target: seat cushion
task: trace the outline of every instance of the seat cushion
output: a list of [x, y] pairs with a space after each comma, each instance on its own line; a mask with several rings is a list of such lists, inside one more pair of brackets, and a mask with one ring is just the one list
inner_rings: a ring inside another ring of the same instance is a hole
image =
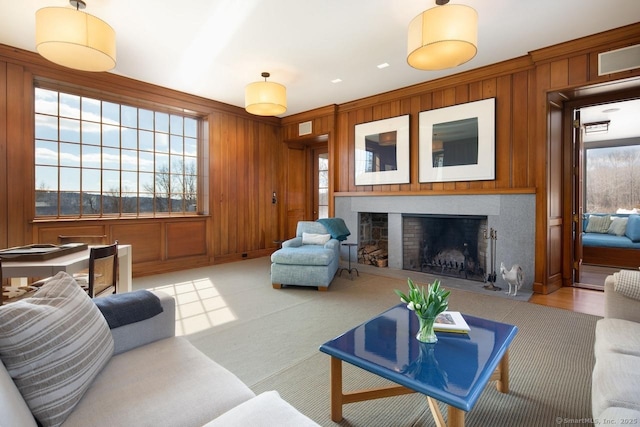
[[63, 423], [111, 357], [114, 349], [113, 339], [106, 321], [91, 299], [67, 273], [60, 272], [40, 288], [32, 297], [0, 307], [0, 357], [35, 417], [44, 426], [57, 426]]
[[308, 265], [325, 266], [330, 264], [335, 258], [335, 253], [332, 249], [327, 249], [319, 245], [303, 245], [298, 247], [284, 247], [274, 252], [271, 257], [271, 262], [279, 264], [302, 265]]
[[94, 382], [74, 411], [65, 422], [64, 427], [109, 426], [201, 426], [234, 407], [252, 398], [256, 395], [236, 376], [209, 358], [182, 337], [170, 337], [114, 356]]
[[640, 401], [637, 396], [640, 389], [640, 357], [634, 355], [615, 353], [607, 353], [596, 356], [596, 362], [593, 370], [592, 383], [592, 410], [595, 418], [611, 407], [624, 408], [635, 411], [640, 411]]
[[611, 318], [605, 318], [599, 320], [596, 325], [594, 352], [596, 358], [611, 352], [634, 355], [640, 357], [640, 323], [621, 319]]
[[319, 425], [299, 412], [292, 406], [281, 398], [276, 391], [269, 391], [261, 394], [232, 409], [216, 419], [205, 425], [204, 427], [234, 427], [257, 426], [300, 427], [315, 427]]

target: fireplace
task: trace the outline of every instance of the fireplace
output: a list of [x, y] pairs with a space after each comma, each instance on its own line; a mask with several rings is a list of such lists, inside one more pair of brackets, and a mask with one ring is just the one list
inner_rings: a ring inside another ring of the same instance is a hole
[[[405, 253], [404, 244], [405, 234], [404, 229], [405, 219], [412, 216], [423, 217], [435, 216], [445, 218], [454, 216], [469, 219], [475, 218], [486, 222], [477, 228], [477, 266], [485, 271], [485, 275], [490, 273], [492, 259], [499, 266], [502, 261], [508, 268], [517, 262], [525, 272], [526, 283], [523, 289], [531, 289], [534, 275], [536, 193], [518, 194], [442, 195], [378, 195], [360, 194], [354, 195], [348, 194], [335, 196], [335, 216], [344, 219], [360, 249], [369, 242], [374, 242], [387, 249], [387, 268], [402, 271], [408, 265], [420, 271], [421, 266], [422, 230], [417, 238], [417, 248], [410, 253]], [[363, 213], [376, 216], [366, 227], [361, 222]], [[495, 231], [496, 240], [484, 239], [484, 230]], [[341, 250], [341, 258], [346, 262], [349, 254], [346, 245]], [[450, 267], [444, 269], [443, 274], [452, 273]], [[494, 252], [492, 257], [489, 247], [494, 244]], [[432, 274], [439, 276], [441, 271], [434, 270]], [[458, 277], [464, 281], [464, 271]], [[462, 253], [464, 256], [464, 242], [462, 242]]]
[[459, 215], [414, 215], [404, 214], [403, 219], [403, 269], [441, 275], [458, 277], [470, 280], [484, 281], [486, 276], [487, 242], [486, 238], [487, 222], [487, 216]]

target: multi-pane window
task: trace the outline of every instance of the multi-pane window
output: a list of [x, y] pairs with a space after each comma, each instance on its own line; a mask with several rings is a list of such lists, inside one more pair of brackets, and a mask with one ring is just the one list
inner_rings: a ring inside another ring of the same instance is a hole
[[198, 173], [199, 119], [187, 116], [141, 108], [42, 88], [35, 88], [35, 154], [36, 216], [75, 217], [169, 214], [197, 213]]
[[586, 212], [596, 212], [611, 213], [631, 211], [640, 207], [640, 145], [609, 145], [603, 144], [604, 146], [586, 149], [586, 171], [585, 188]]

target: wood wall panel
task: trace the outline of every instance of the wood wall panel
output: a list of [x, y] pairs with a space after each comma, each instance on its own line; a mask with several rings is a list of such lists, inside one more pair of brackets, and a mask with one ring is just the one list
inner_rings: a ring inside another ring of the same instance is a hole
[[[172, 259], [200, 255], [207, 255], [206, 220], [196, 221], [172, 222], [166, 223], [166, 259]], [[186, 239], [187, 235], [190, 238]]]
[[8, 230], [10, 225], [8, 220], [9, 216], [9, 203], [7, 181], [8, 177], [7, 156], [7, 99], [7, 63], [0, 60], [0, 200], [4, 201], [0, 205], [0, 247], [8, 247]]
[[114, 223], [110, 225], [109, 234], [113, 240], [117, 240], [121, 244], [128, 244], [132, 246], [132, 264], [147, 262], [160, 262], [165, 258], [163, 255], [165, 248], [165, 231], [161, 222], [147, 222], [137, 221], [129, 223], [124, 221], [121, 223]]
[[76, 236], [98, 236], [107, 235], [107, 241], [113, 241], [108, 234], [105, 225], [89, 225], [87, 226], [63, 226], [41, 227], [35, 227], [36, 235], [34, 241], [37, 243], [59, 244], [59, 235]]

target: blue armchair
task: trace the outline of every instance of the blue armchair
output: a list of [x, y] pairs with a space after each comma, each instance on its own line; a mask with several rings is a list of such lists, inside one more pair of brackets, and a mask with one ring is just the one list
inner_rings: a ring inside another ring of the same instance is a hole
[[271, 257], [271, 278], [273, 288], [279, 289], [284, 285], [310, 286], [315, 287], [322, 291], [326, 291], [334, 277], [339, 265], [339, 251], [340, 243], [321, 222], [301, 221], [297, 223], [296, 237], [282, 243], [282, 248], [274, 252]]

